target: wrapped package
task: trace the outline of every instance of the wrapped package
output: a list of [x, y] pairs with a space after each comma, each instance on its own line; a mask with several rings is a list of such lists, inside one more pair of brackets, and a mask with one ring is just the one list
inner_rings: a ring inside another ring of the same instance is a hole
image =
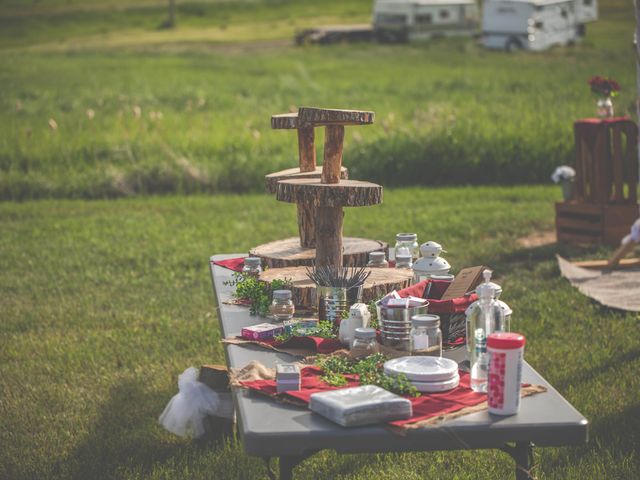
[[367, 385], [358, 387], [348, 388], [316, 393], [311, 395], [309, 405], [311, 410], [344, 427], [360, 426], [396, 420], [409, 419], [412, 415], [412, 406], [409, 400], [374, 385]]
[[169, 431], [182, 437], [199, 438], [205, 433], [205, 420], [208, 415], [231, 419], [233, 415], [233, 403], [229, 392], [216, 392], [203, 383], [198, 381], [198, 369], [191, 367], [183, 372], [178, 378], [179, 393], [172, 398], [159, 418], [159, 422]]

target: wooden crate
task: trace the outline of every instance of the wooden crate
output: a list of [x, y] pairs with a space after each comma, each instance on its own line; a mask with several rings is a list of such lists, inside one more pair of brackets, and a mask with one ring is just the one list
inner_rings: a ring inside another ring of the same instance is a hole
[[629, 231], [630, 226], [638, 217], [638, 204], [624, 205], [603, 205], [584, 203], [559, 202], [555, 204], [556, 210], [556, 231], [558, 241], [571, 244], [585, 244], [604, 243], [614, 245], [618, 245], [620, 241]]

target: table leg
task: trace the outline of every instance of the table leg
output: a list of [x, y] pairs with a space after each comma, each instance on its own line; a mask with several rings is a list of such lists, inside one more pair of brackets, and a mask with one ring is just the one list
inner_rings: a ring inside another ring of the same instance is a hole
[[307, 458], [311, 456], [317, 452], [315, 451], [309, 451], [311, 452], [306, 452], [300, 455], [288, 456], [283, 456], [279, 457], [279, 467], [280, 471], [279, 480], [293, 480], [293, 469], [299, 464]]
[[500, 449], [509, 454], [514, 460], [516, 464], [515, 477], [516, 480], [535, 480], [532, 471], [534, 466], [533, 445], [531, 442], [516, 442], [514, 446], [510, 445], [506, 445]]

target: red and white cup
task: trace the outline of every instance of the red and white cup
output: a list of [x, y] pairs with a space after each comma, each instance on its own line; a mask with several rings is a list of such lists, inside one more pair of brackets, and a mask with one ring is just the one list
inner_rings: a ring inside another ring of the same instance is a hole
[[520, 394], [524, 346], [526, 341], [523, 335], [513, 332], [496, 332], [489, 335], [487, 342], [487, 351], [489, 355], [488, 390], [488, 397], [489, 413], [499, 415], [512, 415], [517, 413], [520, 405]]

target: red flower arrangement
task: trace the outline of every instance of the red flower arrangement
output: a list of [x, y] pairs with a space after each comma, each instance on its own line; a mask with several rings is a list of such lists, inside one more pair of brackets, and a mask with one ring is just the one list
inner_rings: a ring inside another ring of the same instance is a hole
[[615, 97], [621, 89], [620, 85], [614, 80], [610, 78], [603, 77], [597, 76], [593, 76], [588, 82], [592, 92], [596, 95], [604, 98]]

